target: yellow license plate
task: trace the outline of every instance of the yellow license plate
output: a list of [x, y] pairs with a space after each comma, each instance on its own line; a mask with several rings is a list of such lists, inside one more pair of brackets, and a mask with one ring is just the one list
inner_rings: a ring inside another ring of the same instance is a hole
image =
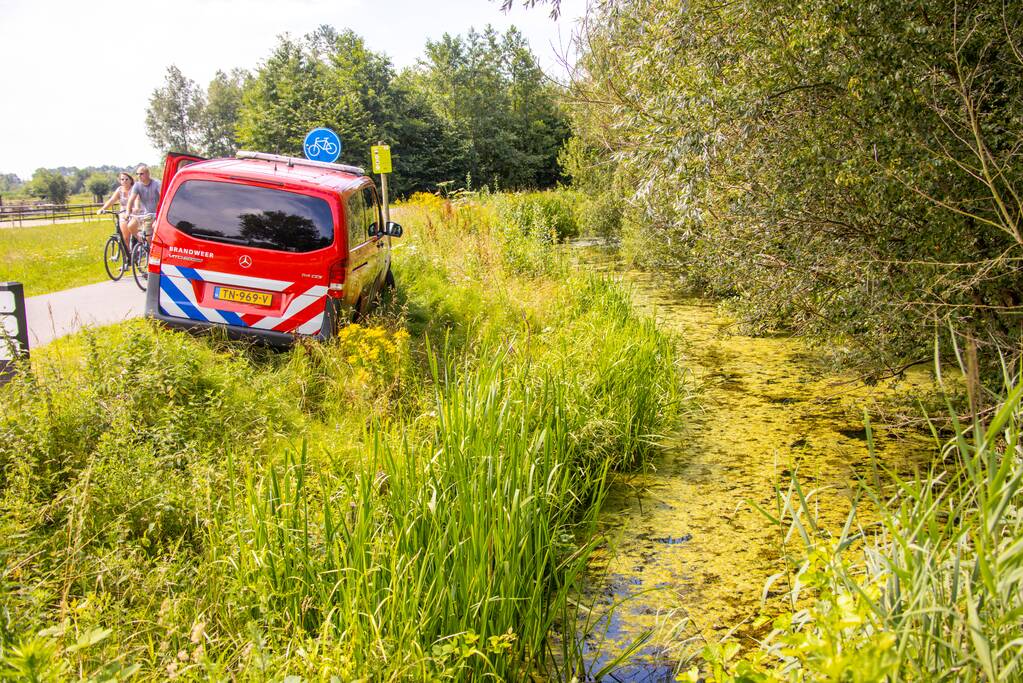
[[214, 299], [255, 305], [260, 306], [272, 306], [272, 295], [268, 293], [257, 292], [223, 287], [215, 287], [214, 292]]

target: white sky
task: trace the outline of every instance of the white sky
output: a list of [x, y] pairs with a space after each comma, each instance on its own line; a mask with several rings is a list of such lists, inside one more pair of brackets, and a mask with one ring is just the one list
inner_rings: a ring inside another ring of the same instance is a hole
[[524, 33], [545, 69], [554, 74], [557, 65], [556, 52], [565, 53], [576, 21], [585, 12], [585, 0], [561, 0], [562, 17], [556, 22], [549, 18], [549, 7], [522, 8], [519, 1], [509, 14], [501, 13], [499, 3], [486, 0], [126, 0], [0, 0], [0, 173], [14, 172], [26, 180], [37, 167], [119, 165], [160, 161], [145, 133], [144, 118], [151, 91], [162, 85], [167, 65], [174, 64], [204, 88], [217, 69], [245, 68], [251, 70], [268, 57], [282, 32], [301, 37], [321, 24], [351, 29], [366, 39], [368, 48], [389, 55], [397, 69], [412, 65], [422, 55], [426, 40], [437, 40], [443, 33], [464, 34], [472, 25], [479, 29], [489, 23], [502, 31], [513, 23]]

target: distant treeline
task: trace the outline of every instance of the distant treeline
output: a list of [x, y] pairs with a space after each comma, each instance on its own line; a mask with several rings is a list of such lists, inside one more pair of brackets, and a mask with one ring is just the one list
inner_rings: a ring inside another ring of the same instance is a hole
[[640, 259], [680, 274], [686, 282], [728, 299], [752, 331], [794, 330], [816, 338], [880, 375], [932, 360], [936, 333], [951, 358], [949, 328], [955, 329], [965, 361], [977, 353], [980, 364], [998, 372], [1000, 352], [1006, 359], [1019, 357], [1023, 306], [1023, 26], [1023, 3], [883, 0], [780, 1], [620, 0], [601, 4], [583, 25], [583, 52], [572, 94], [575, 138], [566, 156], [576, 183], [604, 196], [609, 207], [624, 196], [625, 242]]
[[104, 195], [112, 191], [117, 181], [117, 176], [122, 170], [134, 168], [130, 165], [121, 168], [111, 165], [80, 167], [67, 166], [37, 169], [30, 180], [24, 181], [14, 173], [0, 174], [0, 195], [6, 198], [15, 197], [33, 197], [49, 202], [59, 204], [65, 203], [70, 195], [86, 192], [90, 193], [96, 201], [101, 201]]
[[326, 126], [338, 132], [343, 144], [341, 162], [368, 165], [370, 146], [381, 140], [391, 145], [394, 162], [393, 186], [398, 194], [435, 190], [446, 185], [515, 189], [553, 186], [561, 177], [558, 155], [570, 133], [568, 120], [560, 105], [560, 92], [545, 79], [522, 34], [513, 28], [502, 35], [491, 28], [427, 43], [425, 54], [417, 66], [397, 73], [386, 56], [368, 49], [363, 39], [354, 33], [323, 26], [300, 40], [284, 36], [268, 58], [252, 71], [219, 72], [204, 90], [173, 66], [168, 69], [165, 81], [152, 95], [146, 121], [149, 136], [158, 149], [194, 152], [206, 156], [224, 156], [240, 148], [301, 156], [303, 136], [313, 127]]

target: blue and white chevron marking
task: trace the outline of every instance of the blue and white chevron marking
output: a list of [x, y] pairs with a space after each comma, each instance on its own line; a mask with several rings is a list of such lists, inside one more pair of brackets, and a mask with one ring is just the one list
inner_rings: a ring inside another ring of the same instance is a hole
[[[212, 281], [219, 285], [234, 285], [267, 291], [283, 292], [292, 286], [293, 282], [276, 280], [175, 266], [162, 265], [160, 283], [160, 308], [162, 314], [204, 322], [217, 323], [267, 330], [280, 326], [283, 322], [299, 315], [309, 307], [321, 303], [327, 293], [327, 287], [320, 285], [311, 286], [292, 300], [281, 316], [265, 316], [254, 322], [249, 314], [249, 324], [237, 312], [201, 306], [198, 302], [190, 281]], [[302, 323], [294, 331], [303, 334], [317, 334], [323, 324], [322, 305], [320, 311], [310, 319]]]

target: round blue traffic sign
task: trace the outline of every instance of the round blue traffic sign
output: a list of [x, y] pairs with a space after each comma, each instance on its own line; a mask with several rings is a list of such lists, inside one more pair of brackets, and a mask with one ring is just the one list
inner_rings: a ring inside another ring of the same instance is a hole
[[306, 158], [316, 161], [333, 162], [339, 158], [342, 147], [341, 141], [335, 132], [327, 128], [320, 127], [312, 130], [305, 137], [303, 147]]

